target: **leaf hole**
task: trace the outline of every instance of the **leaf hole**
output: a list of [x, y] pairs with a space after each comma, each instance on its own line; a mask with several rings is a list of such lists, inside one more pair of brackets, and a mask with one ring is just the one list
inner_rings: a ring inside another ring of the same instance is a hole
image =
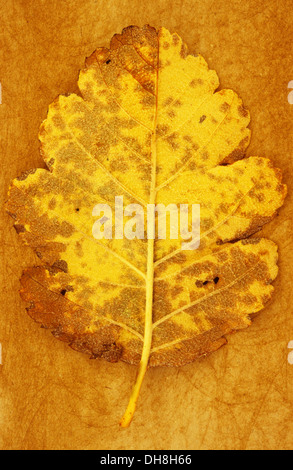
[[109, 64], [111, 61], [109, 58], [106, 62], [106, 64]]
[[[200, 288], [204, 286], [205, 286], [211, 282], [212, 281], [211, 280], [202, 281], [198, 280], [195, 283], [196, 286]], [[216, 284], [219, 282], [219, 277], [217, 276], [212, 280], [213, 281], [215, 285]]]
[[81, 209], [77, 208], [75, 210], [76, 212], [80, 212], [78, 211]]
[[65, 296], [65, 295], [67, 291], [66, 289], [62, 289], [60, 292], [61, 295], [64, 296]]

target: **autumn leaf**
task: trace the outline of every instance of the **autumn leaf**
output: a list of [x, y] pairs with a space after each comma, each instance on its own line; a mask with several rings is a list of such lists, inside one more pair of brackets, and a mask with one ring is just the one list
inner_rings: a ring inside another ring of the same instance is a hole
[[[209, 68], [201, 55], [187, 55], [187, 48], [178, 35], [146, 26], [126, 28], [112, 39], [110, 49], [98, 48], [87, 60], [78, 82], [81, 95], [60, 96], [51, 104], [47, 117], [40, 130], [41, 154], [49, 169], [31, 170], [12, 182], [7, 209], [15, 220], [15, 227], [22, 240], [33, 248], [39, 257], [39, 266], [26, 269], [21, 278], [21, 296], [29, 305], [28, 314], [59, 339], [68, 342], [73, 349], [113, 362], [119, 360], [139, 365], [137, 380], [121, 424], [126, 427], [132, 419], [143, 378], [148, 366], [181, 366], [226, 344], [226, 334], [251, 325], [249, 315], [260, 310], [271, 297], [273, 289], [271, 283], [277, 275], [277, 247], [268, 239], [248, 238], [274, 217], [286, 194], [286, 187], [281, 184], [281, 172], [266, 158], [244, 156], [250, 137], [248, 112], [235, 92], [225, 89], [215, 92], [219, 85], [217, 73]], [[114, 208], [115, 196], [123, 196], [124, 204], [140, 204], [144, 209], [149, 204], [200, 204], [201, 243], [196, 250], [181, 250], [182, 236], [175, 239], [95, 239], [92, 233], [94, 205], [102, 203]]]

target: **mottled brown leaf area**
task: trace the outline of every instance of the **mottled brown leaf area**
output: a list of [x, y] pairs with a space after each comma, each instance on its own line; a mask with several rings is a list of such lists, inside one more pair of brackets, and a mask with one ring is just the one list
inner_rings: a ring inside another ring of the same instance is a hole
[[[263, 238], [244, 239], [257, 231], [275, 216], [286, 195], [286, 187], [281, 182], [281, 172], [265, 157], [244, 157], [250, 139], [249, 114], [236, 93], [225, 89], [215, 92], [219, 85], [218, 77], [201, 56], [188, 55], [186, 46], [178, 35], [161, 28], [157, 31], [149, 25], [141, 28], [131, 26], [112, 38], [110, 49], [99, 48], [88, 58], [79, 78], [80, 95], [60, 96], [51, 104], [48, 115], [40, 129], [41, 153], [50, 171], [42, 169], [29, 171], [14, 181], [10, 189], [7, 210], [14, 219], [15, 229], [23, 241], [34, 249], [39, 258], [39, 267], [28, 268], [22, 275], [21, 297], [29, 303], [28, 314], [60, 340], [68, 342], [73, 349], [114, 362], [121, 360], [138, 365], [147, 338], [151, 339], [150, 350], [143, 354], [147, 365], [183, 365], [217, 349], [226, 342], [225, 335], [250, 325], [249, 315], [260, 310], [271, 297], [273, 288], [271, 284], [277, 274], [277, 257], [275, 243]], [[146, 240], [94, 240], [91, 232], [93, 221], [91, 213], [95, 204], [105, 202], [112, 206], [116, 195], [123, 195], [125, 205], [130, 203], [201, 204], [201, 243], [198, 250], [183, 252], [180, 247], [182, 240], [157, 240], [153, 246]], [[150, 301], [152, 306], [152, 324], [148, 326], [146, 319]]]

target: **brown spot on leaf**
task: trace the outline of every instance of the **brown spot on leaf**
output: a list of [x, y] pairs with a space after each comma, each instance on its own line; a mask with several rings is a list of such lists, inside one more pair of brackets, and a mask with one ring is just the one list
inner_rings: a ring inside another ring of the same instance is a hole
[[33, 174], [38, 170], [36, 169], [32, 169], [28, 170], [24, 172], [18, 177], [16, 179], [20, 181], [22, 181], [26, 179], [29, 175]]
[[249, 113], [248, 112], [246, 108], [242, 105], [238, 106], [238, 111], [240, 116], [243, 117], [247, 117]]
[[243, 158], [245, 154], [245, 151], [249, 142], [249, 137], [247, 136], [241, 140], [237, 148], [235, 149], [226, 157], [220, 162], [220, 165], [224, 165], [231, 164]]
[[230, 108], [230, 104], [226, 102], [225, 102], [221, 104], [219, 109], [220, 109], [221, 112], [226, 113]]
[[18, 234], [21, 233], [26, 232], [26, 231], [25, 227], [21, 224], [14, 224], [13, 226]]
[[52, 267], [55, 268], [56, 268], [66, 273], [68, 272], [68, 266], [66, 261], [64, 260], [59, 260], [55, 262]]

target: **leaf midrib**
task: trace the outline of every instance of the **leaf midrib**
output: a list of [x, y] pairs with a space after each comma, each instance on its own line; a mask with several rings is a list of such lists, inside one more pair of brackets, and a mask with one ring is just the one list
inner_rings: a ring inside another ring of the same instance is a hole
[[[147, 257], [146, 290], [145, 318], [144, 329], [144, 337], [141, 358], [136, 381], [133, 387], [129, 402], [125, 412], [120, 423], [122, 427], [127, 427], [131, 421], [135, 411], [138, 398], [143, 380], [148, 367], [152, 343], [153, 319], [153, 302], [154, 280], [154, 248], [155, 236], [148, 238]], [[155, 205], [157, 192], [156, 187], [157, 161], [157, 137], [158, 99], [159, 69], [159, 36], [157, 39], [157, 66], [155, 70], [156, 76], [156, 84], [154, 121], [151, 139], [151, 177], [149, 203]]]

